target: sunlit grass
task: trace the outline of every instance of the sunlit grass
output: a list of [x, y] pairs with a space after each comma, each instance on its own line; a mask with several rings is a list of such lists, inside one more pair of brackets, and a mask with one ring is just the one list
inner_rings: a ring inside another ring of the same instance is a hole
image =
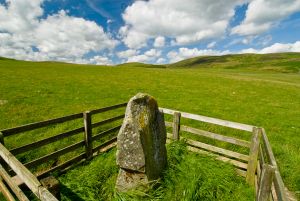
[[[285, 183], [290, 190], [296, 191], [300, 189], [300, 139], [298, 133], [300, 133], [300, 75], [292, 73], [288, 74], [238, 69], [196, 69], [172, 69], [125, 67], [109, 67], [76, 65], [57, 63], [41, 63], [0, 60], [0, 67], [0, 129], [12, 127], [24, 124], [98, 108], [128, 101], [130, 97], [139, 92], [149, 93], [157, 99], [160, 106], [187, 112], [209, 116], [264, 127], [267, 132]], [[15, 147], [47, 136], [51, 136], [65, 130], [66, 126], [58, 126], [52, 129], [41, 132], [36, 131], [29, 135], [23, 134], [22, 136], [5, 139], [8, 146]], [[234, 136], [242, 135], [241, 139], [249, 139], [250, 135], [236, 133], [217, 127], [207, 125], [204, 127], [211, 131]], [[70, 129], [83, 126], [82, 121], [78, 121], [79, 125], [75, 124], [65, 125]], [[107, 118], [107, 117], [120, 114], [116, 113], [103, 114], [98, 120]], [[82, 133], [73, 141], [67, 141], [71, 144], [83, 139]], [[35, 154], [43, 154], [55, 148], [50, 146], [46, 151], [41, 150]], [[198, 123], [187, 121], [188, 125], [199, 127]], [[28, 154], [23, 160], [28, 160], [34, 156]], [[63, 140], [59, 146], [65, 146]]]

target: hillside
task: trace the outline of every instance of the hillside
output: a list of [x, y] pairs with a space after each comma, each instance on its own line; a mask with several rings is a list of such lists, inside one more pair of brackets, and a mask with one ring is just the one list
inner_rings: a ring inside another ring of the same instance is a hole
[[273, 54], [237, 54], [233, 55], [213, 56], [202, 56], [184, 60], [169, 65], [166, 67], [173, 68], [214, 68], [237, 69], [245, 69], [258, 70], [284, 72], [299, 72], [300, 68], [300, 53], [275, 53]]
[[[172, 64], [165, 68], [143, 68], [128, 66], [116, 67], [80, 65], [50, 62], [30, 62], [0, 59], [0, 117], [0, 129], [8, 128], [29, 123], [103, 107], [127, 101], [138, 92], [143, 92], [151, 94], [158, 100], [159, 106], [182, 111], [264, 127], [268, 133], [269, 139], [285, 183], [291, 191], [300, 191], [300, 171], [299, 167], [300, 161], [300, 136], [299, 118], [300, 104], [300, 75], [295, 73], [279, 73], [272, 71], [261, 71], [256, 69], [268, 69], [270, 63], [280, 62], [280, 55], [283, 63], [293, 64], [298, 68], [297, 54], [287, 54], [255, 55], [230, 55], [208, 58], [216, 58], [206, 64], [211, 68], [202, 68], [201, 64], [197, 66], [195, 57], [194, 64], [187, 65]], [[6, 146], [16, 147], [33, 140], [27, 135], [23, 135], [17, 140], [13, 138], [6, 140]], [[22, 161], [41, 155], [41, 151], [22, 156]], [[41, 135], [34, 135], [35, 140], [41, 139], [46, 136], [54, 135], [49, 130]], [[212, 126], [207, 126], [207, 130], [217, 133], [224, 134]], [[228, 69], [231, 63], [240, 63], [239, 67]], [[261, 63], [259, 68], [249, 67], [255, 63]], [[63, 126], [56, 131], [63, 132]], [[67, 178], [68, 183], [74, 182]], [[272, 59], [271, 55], [277, 59]], [[190, 59], [184, 62], [194, 60]]]
[[132, 62], [128, 63], [125, 63], [117, 65], [115, 66], [118, 67], [134, 67], [149, 68], [166, 68], [166, 66], [164, 65], [162, 65], [148, 64], [137, 62]]

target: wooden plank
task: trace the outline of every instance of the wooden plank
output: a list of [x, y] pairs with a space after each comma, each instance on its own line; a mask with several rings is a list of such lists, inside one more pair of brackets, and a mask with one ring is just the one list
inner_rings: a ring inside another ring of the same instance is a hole
[[81, 154], [77, 156], [72, 158], [73, 159], [68, 160], [65, 162], [54, 167], [53, 167], [50, 169], [41, 173], [39, 173], [37, 174], [37, 178], [42, 179], [40, 178], [44, 178], [48, 176], [53, 172], [55, 171], [62, 170], [71, 166], [81, 161], [85, 158], [86, 154], [84, 153]]
[[120, 104], [119, 104], [111, 106], [98, 109], [92, 110], [89, 112], [92, 114], [96, 114], [107, 111], [123, 107], [126, 107], [127, 105], [127, 103], [122, 103]]
[[97, 152], [105, 147], [106, 147], [116, 142], [117, 141], [117, 137], [115, 137], [99, 145], [94, 148], [93, 149], [93, 153]]
[[125, 117], [124, 113], [123, 115], [121, 115], [107, 119], [99, 122], [95, 123], [92, 124], [92, 128], [98, 127], [102, 125], [116, 121], [124, 118]]
[[12, 194], [11, 194], [9, 190], [3, 182], [1, 177], [0, 179], [0, 190], [4, 197], [9, 201], [15, 201], [15, 199]]
[[171, 122], [165, 121], [165, 126], [168, 127], [173, 127], [173, 123]]
[[114, 127], [108, 130], [102, 132], [92, 137], [92, 141], [94, 141], [99, 139], [105, 136], [106, 136], [106, 135], [119, 130], [121, 127], [121, 125]]
[[83, 114], [81, 113], [76, 113], [78, 114], [74, 114], [66, 116], [48, 120], [34, 123], [29, 124], [13, 128], [2, 130], [4, 137], [5, 137], [20, 133], [44, 127], [54, 124], [61, 123], [77, 119], [82, 118]]
[[[41, 184], [33, 174], [20, 162], [16, 159], [14, 155], [12, 155], [1, 143], [0, 146], [0, 155], [11, 168], [20, 178], [37, 197], [43, 201], [50, 201], [50, 200], [57, 201], [57, 199], [51, 194], [49, 195], [46, 190], [41, 191], [42, 186], [41, 185]], [[47, 199], [45, 200], [44, 196], [46, 193]]]
[[35, 149], [40, 147], [57, 141], [65, 138], [70, 137], [76, 134], [78, 134], [84, 131], [84, 127], [83, 127], [72, 130], [47, 138], [41, 140], [30, 144], [24, 145], [20, 147], [15, 148], [10, 150], [11, 153], [15, 155], [26, 152], [27, 151]]
[[235, 158], [240, 160], [247, 161], [249, 160], [249, 156], [235, 152], [221, 148], [214, 146], [210, 145], [200, 142], [188, 139], [187, 139], [186, 143], [189, 145], [204, 149], [209, 151], [224, 155], [228, 156], [232, 158]]
[[263, 147], [262, 149], [262, 144], [260, 144], [259, 149], [259, 160], [262, 168], [262, 165], [266, 163], [265, 158], [265, 153]]
[[263, 167], [260, 181], [259, 186], [258, 192], [257, 195], [257, 201], [269, 201], [269, 199], [271, 192], [272, 183], [274, 175], [275, 169], [275, 167], [268, 164], [264, 164]]
[[0, 174], [3, 179], [4, 179], [6, 183], [14, 193], [19, 200], [22, 201], [29, 201], [29, 200], [20, 188], [15, 184], [10, 176], [0, 164]]
[[236, 167], [243, 169], [247, 169], [247, 164], [239, 161], [235, 160], [216, 154], [206, 151], [200, 149], [195, 147], [189, 146], [187, 146], [188, 150], [190, 150], [190, 151], [202, 154], [209, 155], [216, 157], [215, 159], [225, 162], [229, 163], [235, 166]]
[[274, 184], [274, 185], [277, 197], [279, 201], [288, 201], [287, 194], [286, 190], [279, 171], [278, 170], [278, 169], [275, 170], [274, 181], [273, 180]]
[[[240, 123], [224, 120], [210, 117], [199, 115], [183, 112], [180, 111], [181, 115], [181, 117], [191, 119], [200, 121], [204, 122], [218, 125], [228, 127], [246, 131], [252, 132], [254, 126]], [[164, 108], [160, 108], [164, 113], [173, 115], [176, 111], [174, 110]]]
[[278, 167], [276, 162], [275, 157], [274, 155], [270, 144], [268, 138], [264, 129], [262, 129], [262, 139], [264, 147], [263, 147], [265, 150], [266, 155], [271, 165], [276, 166], [274, 167]]
[[87, 160], [90, 160], [92, 157], [93, 152], [92, 151], [93, 146], [92, 143], [93, 142], [92, 137], [92, 128], [91, 121], [92, 123], [91, 114], [89, 111], [87, 111], [83, 113], [84, 125], [85, 135], [84, 133], [85, 148], [86, 156]]
[[75, 150], [83, 146], [84, 146], [85, 142], [84, 140], [81, 141], [76, 143], [59, 150], [44, 156], [29, 162], [23, 165], [26, 166], [24, 167], [30, 168], [34, 167], [50, 160], [58, 158], [60, 156]]
[[259, 149], [260, 138], [262, 130], [263, 129], [254, 127], [253, 129], [253, 133], [251, 143], [249, 155], [249, 159], [247, 169], [246, 182], [250, 185], [255, 186], [255, 175], [257, 166], [257, 162]]
[[181, 125], [181, 130], [184, 131], [188, 132], [201, 136], [210, 138], [224, 142], [225, 142], [241, 146], [249, 148], [250, 146], [250, 142], [243, 140], [218, 134], [217, 134], [210, 132], [194, 128], [183, 125]]
[[[0, 157], [0, 163], [4, 168], [4, 169], [8, 170], [9, 169], [7, 165], [4, 160]], [[0, 132], [0, 143], [4, 146], [5, 145], [4, 142], [4, 136], [2, 132]]]
[[40, 195], [39, 198], [43, 201], [58, 201], [57, 198], [54, 197], [45, 187], [41, 186], [39, 188]]
[[277, 163], [270, 144], [268, 138], [264, 129], [262, 129], [263, 148], [265, 149], [265, 153], [267, 158], [271, 164], [272, 165], [276, 168], [275, 172], [274, 181], [274, 186], [276, 191], [277, 199], [280, 201], [286, 201], [288, 200], [287, 195], [284, 184], [282, 178], [278, 169]]
[[244, 170], [239, 169], [235, 169], [236, 173], [241, 176], [244, 177], [246, 177], [246, 171]]
[[181, 114], [178, 112], [174, 112], [173, 121], [173, 139], [175, 140], [179, 140], [180, 138], [179, 134], [180, 128], [180, 118]]
[[29, 170], [23, 166], [23, 164], [16, 159], [1, 143], [0, 146], [0, 155], [11, 168], [24, 182], [33, 192], [34, 194], [38, 194], [38, 187], [40, 184], [39, 182]]

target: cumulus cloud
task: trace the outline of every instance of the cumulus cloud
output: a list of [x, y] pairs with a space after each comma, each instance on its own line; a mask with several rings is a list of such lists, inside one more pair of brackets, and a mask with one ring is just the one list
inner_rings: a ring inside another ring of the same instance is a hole
[[246, 12], [246, 16], [243, 22], [239, 25], [233, 28], [231, 32], [232, 34], [247, 35], [257, 35], [269, 30], [273, 26], [281, 20], [300, 10], [300, 0], [254, 0], [249, 2], [248, 8]]
[[68, 16], [64, 10], [56, 14], [48, 16], [44, 19], [40, 19], [43, 13], [41, 5], [43, 1], [39, 0], [26, 1], [20, 0], [6, 0], [7, 6], [1, 5], [0, 3], [0, 56], [26, 60], [55, 60], [71, 62], [79, 61], [84, 55], [92, 51], [96, 52], [105, 49], [111, 49], [118, 43], [104, 32], [102, 27], [91, 21], [76, 17]]
[[162, 64], [166, 63], [166, 59], [164, 58], [161, 58], [157, 59], [156, 63], [161, 64]]
[[296, 41], [295, 43], [276, 43], [270, 46], [266, 47], [262, 49], [257, 49], [251, 48], [245, 49], [239, 52], [242, 53], [256, 53], [260, 54], [271, 53], [288, 52], [300, 52], [300, 41]]
[[161, 51], [159, 51], [155, 49], [151, 49], [147, 51], [142, 54], [136, 55], [128, 58], [127, 62], [140, 62], [147, 63], [154, 62], [160, 55], [161, 57]]
[[137, 55], [139, 52], [137, 50], [133, 49], [128, 49], [128, 50], [117, 52], [117, 56], [120, 58], [124, 58], [126, 59], [133, 56]]
[[165, 44], [165, 38], [163, 36], [159, 36], [155, 38], [153, 46], [156, 47], [163, 47]]
[[223, 51], [208, 49], [201, 49], [195, 48], [191, 49], [187, 48], [182, 47], [184, 48], [179, 48], [178, 51], [171, 51], [167, 54], [167, 58], [168, 56], [170, 62], [172, 63], [185, 59], [199, 56], [212, 55], [223, 55], [231, 53], [230, 51]]
[[197, 42], [208, 39], [222, 36], [225, 32], [230, 20], [234, 15], [236, 6], [245, 2], [241, 0], [214, 1], [206, 0], [191, 0], [187, 1], [177, 0], [152, 0], [148, 1], [135, 1], [131, 6], [127, 7], [122, 16], [126, 24], [119, 31], [124, 43], [130, 48], [140, 48], [147, 45], [148, 39], [152, 38], [156, 39], [161, 36], [172, 38], [176, 44], [185, 44]]

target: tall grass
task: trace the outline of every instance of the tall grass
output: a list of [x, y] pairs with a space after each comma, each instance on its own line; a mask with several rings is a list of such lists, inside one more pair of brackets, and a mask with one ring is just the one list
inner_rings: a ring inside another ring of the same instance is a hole
[[72, 170], [59, 178], [63, 186], [63, 192], [62, 200], [114, 200], [127, 201], [140, 200], [164, 200], [169, 201], [184, 200], [188, 201], [193, 200], [254, 200], [254, 190], [246, 184], [244, 178], [239, 177], [235, 172], [234, 167], [226, 163], [220, 162], [211, 157], [188, 152], [183, 141], [169, 143], [167, 148], [168, 156], [168, 167], [164, 173], [162, 179], [156, 182], [153, 188], [146, 192], [137, 191], [137, 190], [125, 193], [119, 193], [115, 192], [115, 184], [118, 172], [118, 168], [115, 161], [115, 149], [109, 152], [101, 155], [96, 158], [87, 165], [83, 165]]

